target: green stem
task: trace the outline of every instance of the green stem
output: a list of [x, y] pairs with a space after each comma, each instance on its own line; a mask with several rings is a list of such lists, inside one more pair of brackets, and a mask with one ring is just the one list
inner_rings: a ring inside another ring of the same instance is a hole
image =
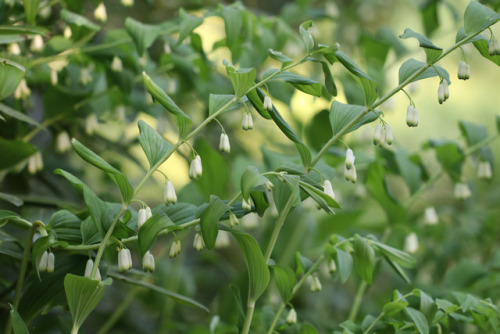
[[364, 333], [364, 334], [368, 334], [371, 330], [376, 324], [385, 314], [383, 311], [373, 322], [366, 330]]
[[270, 258], [276, 242], [284, 222], [295, 201], [295, 200], [294, 196], [291, 196], [288, 200], [285, 206], [278, 219], [274, 228], [264, 256], [266, 263], [268, 262]]
[[251, 324], [254, 311], [255, 307], [255, 301], [251, 299], [250, 299], [247, 304], [247, 308], [244, 325], [241, 333], [244, 334], [248, 334], [250, 329]]
[[358, 288], [354, 301], [349, 314], [348, 320], [352, 321], [356, 321], [355, 320], [357, 316], [365, 293], [368, 287], [368, 284], [363, 280], [359, 287]]
[[410, 83], [428, 69], [457, 48], [468, 42], [481, 32], [476, 33], [471, 35], [456, 43], [445, 51], [435, 60], [431, 63], [425, 65], [410, 76], [405, 80], [385, 95], [377, 100], [370, 106], [366, 106], [363, 112], [362, 112], [341, 129], [338, 133], [329, 140], [321, 149], [312, 160], [310, 164], [309, 169], [317, 164], [321, 158], [334, 143], [367, 114], [386, 101]]

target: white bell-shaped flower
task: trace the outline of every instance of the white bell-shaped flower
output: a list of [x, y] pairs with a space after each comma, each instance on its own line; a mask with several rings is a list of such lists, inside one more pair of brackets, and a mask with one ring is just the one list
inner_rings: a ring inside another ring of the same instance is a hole
[[348, 148], [346, 152], [345, 167], [346, 169], [350, 170], [352, 166], [353, 166], [355, 161], [355, 157], [353, 153], [352, 149]]
[[230, 144], [228, 135], [226, 133], [222, 133], [220, 139], [219, 149], [221, 152], [229, 154], [230, 152]]
[[94, 18], [98, 21], [102, 22], [106, 22], [107, 20], [107, 13], [106, 8], [103, 2], [102, 2], [95, 8], [94, 13]]
[[56, 142], [56, 148], [57, 152], [62, 153], [67, 152], [71, 147], [71, 141], [69, 135], [66, 131], [62, 131], [57, 135]]
[[169, 180], [164, 187], [164, 201], [167, 205], [174, 204], [177, 202], [177, 197], [176, 193], [175, 188], [170, 180]]
[[325, 180], [323, 184], [323, 192], [327, 195], [331, 197], [331, 198], [335, 200], [335, 196], [331, 182], [329, 180]]
[[181, 249], [181, 244], [180, 240], [176, 239], [175, 239], [171, 246], [169, 254], [170, 258], [174, 258], [175, 257], [180, 253]]
[[193, 247], [195, 250], [200, 251], [204, 249], [205, 248], [205, 244], [202, 236], [200, 233], [196, 233], [194, 238]]
[[438, 223], [439, 221], [439, 219], [436, 211], [434, 207], [427, 207], [424, 212], [424, 222], [428, 225], [434, 225]]
[[418, 241], [418, 237], [416, 233], [412, 232], [405, 238], [405, 242], [404, 249], [407, 253], [416, 253], [418, 249], [419, 245]]
[[35, 35], [32, 40], [30, 46], [30, 50], [33, 52], [39, 52], [43, 51], [44, 45], [43, 39], [41, 35]]
[[286, 322], [290, 325], [295, 324], [297, 321], [297, 314], [294, 308], [291, 308], [286, 318]]

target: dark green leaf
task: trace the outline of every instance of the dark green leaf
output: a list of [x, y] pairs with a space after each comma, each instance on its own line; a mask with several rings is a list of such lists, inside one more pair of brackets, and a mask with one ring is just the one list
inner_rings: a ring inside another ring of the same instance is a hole
[[86, 38], [96, 33], [100, 28], [98, 25], [89, 20], [85, 17], [77, 14], [63, 8], [60, 13], [62, 21], [71, 27], [72, 35], [72, 39], [75, 40]]
[[263, 108], [263, 99], [264, 93], [258, 88], [251, 91], [246, 95], [248, 99], [253, 106], [262, 117], [266, 119], [271, 119], [271, 116], [267, 110]]
[[26, 325], [24, 321], [14, 306], [9, 304], [10, 308], [10, 318], [14, 334], [29, 334], [29, 332]]
[[183, 8], [179, 8], [179, 18], [180, 22], [179, 31], [179, 37], [177, 42], [177, 46], [178, 45], [187, 37], [192, 33], [194, 29], [201, 25], [203, 22], [203, 18], [202, 18], [188, 14]]
[[143, 71], [143, 79], [146, 90], [150, 93], [154, 100], [157, 101], [165, 107], [172, 115], [178, 127], [179, 131], [179, 138], [184, 139], [188, 134], [190, 130], [192, 125], [192, 121], [190, 117], [182, 111], [168, 95]]
[[148, 160], [151, 168], [163, 159], [172, 148], [172, 145], [168, 142], [156, 131], [152, 128], [146, 123], [140, 119], [138, 126], [141, 134], [137, 137], [142, 148], [145, 153]]
[[440, 141], [430, 140], [429, 142], [431, 147], [434, 147], [436, 154], [437, 159], [443, 168], [455, 182], [461, 180], [462, 165], [465, 158], [463, 151], [457, 143], [449, 141]]
[[[321, 84], [315, 81], [301, 76], [290, 72], [284, 71], [275, 76], [272, 80], [277, 80], [281, 79], [291, 84], [296, 88], [301, 91], [307, 94], [319, 97], [321, 96]], [[264, 76], [264, 78], [278, 71], [278, 70], [274, 69], [267, 72]]]
[[412, 162], [405, 151], [399, 148], [395, 153], [395, 160], [398, 166], [399, 172], [405, 181], [409, 188], [411, 193], [412, 194], [419, 190], [421, 182], [421, 170], [418, 165]]
[[394, 270], [406, 283], [410, 284], [412, 282], [411, 281], [405, 272], [400, 266], [398, 263], [397, 263], [391, 258], [384, 253], [384, 255], [383, 253], [384, 258], [387, 262]]
[[23, 205], [24, 201], [19, 198], [13, 195], [0, 192], [0, 199], [2, 199], [9, 202], [14, 205], [18, 207], [22, 205]]
[[327, 63], [323, 61], [322, 63], [321, 61], [322, 70], [324, 75], [325, 83], [325, 87], [328, 92], [333, 96], [337, 96], [337, 88], [331, 72], [329, 67]]
[[31, 144], [23, 141], [17, 140], [7, 140], [0, 137], [0, 156], [2, 157], [0, 160], [0, 170], [14, 166], [20, 162], [24, 160], [36, 152], [38, 150]]
[[161, 27], [144, 24], [132, 18], [127, 17], [125, 21], [125, 27], [127, 31], [132, 38], [136, 46], [138, 52], [141, 57], [144, 53], [144, 51], [150, 47], [158, 37], [161, 32]]
[[291, 299], [293, 297], [292, 292], [296, 281], [294, 272], [289, 266], [275, 265], [270, 266], [273, 271], [275, 279], [276, 285], [280, 294], [283, 303], [288, 303]]
[[231, 49], [234, 48], [241, 35], [241, 31], [243, 27], [243, 19], [240, 10], [236, 8], [232, 7], [223, 7], [222, 11], [222, 15], [224, 19], [225, 24], [226, 42]]
[[37, 121], [30, 117], [14, 109], [13, 109], [6, 105], [0, 103], [0, 112], [3, 113], [8, 116], [19, 120], [36, 126], [38, 127], [41, 126]]
[[293, 61], [292, 59], [280, 52], [272, 49], [268, 49], [268, 53], [270, 57], [282, 63], [282, 66], [286, 66], [288, 64], [292, 63]]
[[422, 21], [426, 35], [430, 35], [439, 27], [438, 6], [439, 0], [431, 0], [425, 3], [421, 9]]
[[417, 329], [420, 334], [428, 334], [429, 332], [429, 326], [427, 321], [424, 315], [419, 311], [408, 306], [405, 310], [408, 315], [412, 320], [414, 322]]
[[[418, 61], [412, 58], [410, 58], [402, 64], [399, 70], [399, 84], [403, 83], [411, 77], [414, 73], [427, 66], [424, 62]], [[433, 67], [429, 67], [422, 73], [407, 83], [414, 82], [426, 78], [439, 76], [439, 73], [451, 85], [451, 81], [449, 77], [447, 70], [438, 65], [434, 65]]]
[[381, 252], [386, 256], [395, 262], [404, 267], [409, 268], [413, 267], [415, 264], [415, 259], [409, 254], [400, 250], [387, 245], [377, 241], [372, 242], [378, 247], [380, 252]]
[[305, 47], [307, 53], [310, 53], [314, 48], [314, 40], [311, 33], [310, 28], [311, 30], [314, 24], [312, 20], [310, 20], [301, 24], [299, 28], [299, 31], [304, 43]]
[[36, 24], [35, 23], [35, 19], [39, 9], [40, 1], [41, 0], [24, 0], [23, 3], [25, 11], [26, 16], [26, 20], [32, 25]]
[[213, 249], [214, 247], [218, 232], [217, 224], [221, 216], [226, 212], [232, 208], [226, 204], [220, 199], [217, 196], [211, 195], [209, 205], [205, 208], [203, 212], [200, 216], [200, 225], [203, 238], [205, 244], [208, 249]]
[[398, 301], [393, 301], [388, 303], [384, 305], [383, 310], [384, 314], [390, 316], [397, 314], [408, 306], [408, 302], [404, 300], [396, 300]]
[[500, 55], [495, 55], [491, 56], [489, 53], [489, 40], [479, 35], [476, 37], [481, 37], [474, 41], [473, 43], [476, 48], [480, 53], [483, 57], [491, 61], [497, 65], [500, 66]]
[[375, 264], [375, 253], [373, 249], [367, 241], [363, 238], [356, 234], [354, 245], [354, 263], [358, 272], [363, 280], [368, 284], [372, 284], [373, 278], [373, 272]]
[[0, 82], [0, 100], [2, 100], [6, 97], [10, 95], [15, 91], [19, 84], [21, 80], [24, 76], [26, 71], [24, 67], [12, 61], [6, 59], [0, 58], [0, 76], [2, 79]]
[[64, 280], [64, 289], [66, 293], [69, 308], [73, 318], [73, 331], [76, 333], [86, 319], [99, 303], [103, 296], [107, 285], [111, 285], [112, 280], [109, 278], [102, 282], [98, 280], [87, 277], [78, 276], [71, 274], [67, 274]]
[[302, 324], [300, 330], [299, 334], [318, 334], [318, 332], [316, 328], [312, 325], [308, 323], [304, 324]]
[[[353, 119], [357, 118], [360, 114], [365, 113], [365, 107], [356, 105], [344, 104], [335, 100], [331, 106], [329, 117], [330, 117], [330, 122], [332, 129], [333, 135], [335, 135], [345, 128]], [[370, 111], [364, 115], [361, 119], [348, 129], [342, 134], [346, 134], [353, 131], [357, 129], [363, 125], [371, 122], [377, 119], [380, 112], [378, 111]]]
[[257, 300], [267, 287], [270, 279], [270, 275], [268, 267], [263, 255], [257, 242], [251, 235], [232, 229], [231, 232], [237, 241], [240, 247], [248, 269], [249, 275], [249, 298], [254, 301]]
[[156, 212], [153, 216], [146, 221], [141, 227], [138, 234], [138, 241], [141, 253], [141, 257], [149, 250], [153, 247], [157, 239], [159, 232], [166, 229], [170, 226], [175, 226], [169, 217], [162, 212]]
[[477, 1], [471, 0], [466, 10], [464, 16], [464, 30], [467, 35], [472, 35], [479, 32], [492, 25], [500, 20], [500, 15]]
[[251, 190], [257, 187], [265, 184], [269, 180], [261, 174], [255, 166], [249, 166], [243, 173], [241, 177], [241, 189], [243, 197], [247, 202], [250, 195]]
[[43, 254], [50, 246], [53, 240], [50, 236], [44, 236], [39, 238], [38, 238], [33, 245], [31, 257], [34, 270], [40, 280], [39, 264]]
[[56, 234], [58, 240], [66, 241], [72, 243], [77, 244], [81, 243], [82, 239], [80, 230], [81, 220], [77, 216], [66, 210], [61, 210], [56, 212], [52, 215], [48, 224], [47, 223], [48, 228]]
[[337, 256], [336, 260], [342, 284], [344, 284], [350, 276], [352, 271], [353, 264], [353, 260], [352, 255], [342, 250], [338, 249], [337, 250]]
[[293, 204], [300, 204], [300, 192], [299, 185], [300, 177], [295, 175], [283, 175], [283, 182], [275, 182], [275, 186], [273, 190], [273, 196], [278, 212], [281, 214], [285, 208], [289, 200], [292, 199], [295, 203]]
[[310, 196], [328, 213], [334, 213], [333, 208], [340, 208], [340, 205], [330, 196], [325, 194], [322, 190], [315, 187], [305, 182], [300, 181], [300, 188], [304, 191]]
[[426, 60], [427, 64], [431, 64], [435, 62], [439, 58], [443, 51], [443, 49], [435, 45], [425, 36], [414, 31], [407, 27], [404, 32], [400, 37], [404, 39], [409, 38], [414, 38], [418, 40], [419, 46], [423, 48], [426, 54]]
[[419, 289], [415, 289], [411, 292], [416, 296], [420, 296], [420, 312], [425, 315], [426, 318], [429, 323], [432, 323], [435, 314], [437, 310], [437, 306], [432, 298], [426, 294], [426, 293]]

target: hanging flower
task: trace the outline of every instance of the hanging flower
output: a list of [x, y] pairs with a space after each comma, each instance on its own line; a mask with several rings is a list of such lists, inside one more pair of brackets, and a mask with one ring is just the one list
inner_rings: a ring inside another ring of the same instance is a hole
[[328, 269], [331, 274], [335, 272], [336, 272], [337, 268], [336, 263], [334, 259], [330, 259], [329, 262]]
[[439, 219], [436, 211], [434, 207], [428, 207], [425, 209], [424, 216], [424, 222], [428, 225], [434, 225], [438, 223]]
[[253, 122], [252, 115], [248, 112], [244, 112], [242, 122], [242, 129], [246, 131], [248, 130], [252, 130], [253, 128]]
[[294, 308], [291, 308], [286, 318], [286, 322], [290, 325], [295, 324], [297, 321], [297, 314]]
[[49, 252], [48, 254], [47, 261], [47, 269], [46, 267], [47, 273], [53, 273], [55, 268], [55, 256], [53, 252]]
[[165, 201], [166, 205], [175, 204], [177, 201], [177, 197], [175, 189], [171, 181], [169, 179], [164, 187], [164, 203]]
[[58, 82], [58, 74], [56, 70], [51, 68], [50, 73], [50, 81], [53, 86], [56, 86]]
[[[92, 259], [89, 259], [86, 264], [84, 277], [91, 277], [92, 270], [94, 265], [94, 263]], [[101, 276], [99, 268], [97, 268], [96, 275], [96, 279], [100, 281], [101, 280]]]
[[252, 207], [253, 202], [250, 196], [248, 199], [248, 201], [243, 198], [242, 201], [242, 208], [245, 210], [249, 211], [253, 208]]
[[63, 35], [65, 39], [71, 39], [72, 34], [72, 30], [71, 30], [70, 26], [66, 26], [63, 32]]
[[66, 131], [62, 131], [57, 135], [56, 142], [56, 148], [57, 152], [62, 153], [63, 153], [67, 151], [71, 148], [71, 143], [69, 135]]
[[458, 65], [458, 79], [464, 80], [468, 80], [470, 77], [470, 65], [464, 61], [460, 61]]
[[229, 154], [230, 152], [230, 144], [228, 135], [224, 133], [222, 133], [220, 139], [219, 149], [221, 152]]
[[200, 251], [204, 249], [205, 248], [205, 244], [202, 236], [200, 233], [196, 233], [194, 239], [193, 248], [198, 251]]
[[456, 199], [463, 200], [468, 198], [471, 197], [471, 192], [469, 186], [464, 182], [457, 182], [455, 185], [454, 192], [454, 196]]
[[198, 180], [202, 175], [202, 168], [201, 157], [198, 155], [196, 155], [196, 156], [192, 161], [190, 165], [189, 173], [189, 177], [194, 180]]
[[376, 128], [375, 131], [373, 139], [373, 144], [375, 145], [379, 145], [382, 138], [383, 127], [382, 124], [379, 123]]
[[142, 208], [138, 211], [138, 221], [137, 225], [139, 230], [146, 221], [147, 219], [147, 213], [146, 209]]
[[229, 215], [229, 221], [230, 227], [233, 227], [239, 224], [238, 218], [237, 218], [235, 214], [231, 211]]
[[42, 170], [43, 170], [43, 160], [40, 151], [37, 151], [34, 155], [30, 156], [28, 160], [28, 172], [33, 175]]
[[409, 107], [408, 105], [407, 111], [406, 122], [409, 127], [417, 127], [418, 125], [419, 119], [418, 112], [417, 108], [411, 105]]
[[347, 181], [352, 181], [350, 182], [354, 183], [358, 180], [357, 179], [356, 167], [353, 165], [351, 169], [348, 170], [346, 166], [345, 165], [344, 172], [344, 176]]
[[134, 5], [134, 0], [121, 0], [121, 4], [126, 7], [129, 7]]
[[492, 56], [496, 55], [500, 55], [500, 46], [498, 41], [496, 38], [492, 38], [489, 43], [489, 55]]
[[349, 170], [353, 167], [355, 161], [355, 157], [353, 153], [352, 149], [348, 148], [346, 152], [345, 167], [348, 171]]
[[438, 102], [441, 104], [446, 101], [449, 97], [449, 90], [448, 83], [446, 79], [442, 79], [438, 88]]
[[329, 180], [325, 180], [323, 184], [323, 192], [327, 195], [331, 197], [331, 198], [335, 200], [335, 195], [332, 186], [331, 182]]
[[215, 248], [220, 249], [222, 248], [226, 248], [230, 246], [230, 243], [229, 232], [221, 230], [219, 230], [219, 231], [216, 238], [215, 244]]
[[417, 252], [419, 245], [418, 241], [418, 237], [416, 233], [412, 232], [406, 237], [405, 241], [404, 250], [408, 253], [413, 253]]
[[147, 251], [144, 255], [142, 259], [143, 271], [153, 273], [155, 269], [155, 261], [153, 255], [149, 252], [151, 251]]
[[13, 55], [19, 55], [21, 54], [21, 50], [19, 46], [19, 44], [15, 43], [9, 43], [7, 49], [8, 53], [12, 54]]
[[388, 145], [392, 145], [394, 139], [391, 127], [390, 128], [389, 124], [386, 124], [384, 129], [385, 131], [385, 141]]
[[95, 114], [93, 113], [92, 113], [86, 118], [85, 123], [85, 131], [87, 135], [93, 135], [95, 131], [98, 127], [99, 125], [98, 120]]
[[322, 290], [322, 286], [320, 281], [318, 277], [319, 276], [313, 275], [315, 276], [309, 276], [311, 277], [310, 284], [310, 291], [313, 292], [318, 292]]
[[25, 79], [23, 77], [19, 83], [15, 91], [14, 92], [14, 98], [20, 100], [18, 99], [22, 99], [24, 100], [31, 95], [31, 91], [27, 85], [27, 83]]
[[115, 72], [121, 72], [123, 69], [123, 65], [121, 60], [118, 56], [114, 56], [112, 60], [111, 66], [111, 70]]
[[43, 39], [41, 35], [35, 35], [32, 40], [30, 46], [30, 50], [33, 52], [40, 52], [43, 50], [44, 46], [44, 44]]
[[175, 257], [180, 253], [181, 249], [181, 241], [176, 238], [172, 244], [171, 247], [169, 255], [171, 259]]
[[491, 165], [489, 161], [480, 161], [478, 165], [477, 175], [479, 179], [484, 179], [488, 180], [492, 178], [492, 169]]
[[48, 253], [46, 250], [42, 255], [40, 260], [39, 265], [38, 267], [40, 272], [44, 272], [47, 271], [48, 261]]
[[267, 180], [264, 185], [266, 189], [266, 190], [271, 191], [272, 191], [273, 187], [274, 189], [274, 185], [271, 181]]
[[107, 20], [107, 15], [106, 8], [103, 2], [101, 2], [96, 8], [94, 11], [94, 18], [98, 21], [102, 22], [106, 22]]
[[264, 99], [263, 104], [263, 108], [268, 111], [272, 111], [273, 110], [273, 106], [271, 98], [268, 96], [267, 95]]

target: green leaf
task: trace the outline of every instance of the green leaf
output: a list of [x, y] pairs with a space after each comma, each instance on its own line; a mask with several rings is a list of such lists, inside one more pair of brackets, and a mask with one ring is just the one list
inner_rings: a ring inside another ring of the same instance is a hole
[[387, 262], [393, 269], [406, 283], [410, 284], [412, 282], [411, 281], [405, 272], [400, 266], [400, 265], [393, 260], [393, 259], [386, 255], [386, 253], [382, 253], [384, 258]]
[[138, 124], [139, 129], [140, 133], [138, 137], [139, 142], [149, 162], [151, 168], [159, 162], [160, 162], [165, 155], [172, 149], [172, 145], [168, 142], [156, 131], [143, 121], [141, 119]]
[[421, 170], [419, 166], [410, 160], [405, 150], [399, 149], [395, 152], [394, 158], [398, 167], [399, 172], [407, 184], [411, 194], [413, 194], [420, 189], [421, 179]]
[[[365, 112], [365, 107], [356, 105], [344, 104], [335, 100], [332, 104], [330, 110], [329, 118], [332, 129], [333, 135], [335, 135], [341, 131], [350, 122], [361, 114]], [[371, 122], [377, 119], [380, 113], [379, 111], [370, 111], [351, 127], [343, 133], [346, 134], [353, 131], [357, 129], [363, 125]]]
[[161, 33], [161, 27], [144, 24], [128, 16], [125, 21], [125, 28], [130, 36], [131, 36], [136, 46], [139, 55], [142, 56], [146, 50], [151, 46]]
[[256, 167], [252, 166], [248, 166], [246, 170], [243, 173], [241, 177], [241, 189], [243, 197], [247, 202], [250, 195], [251, 190], [264, 184], [269, 180], [261, 174]]
[[411, 292], [416, 296], [420, 296], [420, 312], [425, 315], [426, 318], [429, 323], [432, 323], [433, 319], [437, 310], [437, 306], [433, 299], [429, 296], [423, 291], [419, 289], [415, 289]]
[[171, 220], [167, 215], [162, 212], [156, 212], [143, 224], [139, 230], [138, 235], [138, 241], [141, 253], [141, 257], [149, 250], [153, 247], [157, 239], [159, 232], [166, 229], [171, 226], [175, 226]]
[[251, 91], [246, 95], [246, 96], [252, 105], [257, 111], [264, 119], [272, 119], [271, 116], [267, 110], [263, 108], [263, 103], [264, 93], [259, 89], [255, 89]]
[[36, 126], [39, 127], [41, 126], [39, 122], [38, 122], [32, 118], [16, 110], [11, 108], [8, 106], [1, 103], [0, 104], [0, 112], [8, 116], [19, 120]]
[[351, 254], [339, 249], [337, 249], [337, 255], [336, 260], [342, 284], [344, 284], [350, 276], [352, 271], [353, 263], [353, 259]]
[[234, 90], [236, 99], [239, 99], [244, 96], [247, 92], [254, 84], [256, 77], [256, 70], [253, 68], [244, 68], [236, 69], [233, 65], [226, 63], [226, 71], [232, 83]]
[[396, 300], [398, 301], [393, 301], [385, 304], [383, 308], [383, 311], [385, 315], [390, 316], [394, 315], [398, 313], [407, 307], [409, 303], [407, 301], [403, 300]]
[[179, 8], [179, 17], [180, 21], [179, 30], [179, 37], [176, 44], [178, 45], [187, 37], [192, 33], [194, 29], [201, 25], [203, 22], [203, 18], [188, 14], [183, 8]]
[[23, 0], [24, 10], [25, 8], [26, 19], [30, 25], [34, 25], [36, 16], [37, 15], [40, 3], [40, 0]]
[[[235, 97], [234, 95], [230, 94], [210, 94], [209, 99], [209, 115], [213, 114], [219, 110], [224, 106], [232, 101]], [[233, 102], [225, 111], [229, 111], [237, 109], [239, 109], [244, 106], [243, 105], [239, 100], [237, 102]]]
[[332, 198], [328, 195], [325, 194], [322, 190], [315, 187], [305, 182], [301, 181], [299, 183], [300, 188], [304, 191], [310, 196], [328, 213], [334, 213], [333, 208], [340, 208], [340, 205]]
[[25, 159], [34, 154], [38, 150], [32, 144], [19, 140], [7, 140], [0, 137], [0, 156], [2, 157], [0, 160], [0, 170], [14, 166]]
[[134, 191], [127, 178], [124, 174], [113, 167], [103, 159], [99, 156], [86, 147], [73, 137], [72, 142], [73, 147], [77, 153], [83, 159], [98, 168], [106, 172], [110, 178], [118, 187], [121, 193], [123, 203], [129, 203], [133, 196]]
[[9, 304], [10, 308], [10, 316], [12, 327], [14, 334], [29, 334], [29, 332], [26, 325], [24, 321], [16, 309], [13, 305]]
[[435, 45], [425, 36], [414, 31], [409, 28], [406, 28], [403, 34], [398, 37], [403, 38], [401, 39], [413, 38], [417, 39], [419, 43], [419, 46], [423, 48], [426, 54], [426, 61], [428, 65], [435, 62], [443, 52], [443, 49]]
[[49, 236], [44, 236], [39, 238], [38, 238], [33, 245], [31, 257], [33, 269], [40, 280], [41, 280], [39, 269], [39, 264], [42, 256], [45, 251], [49, 248], [52, 243], [53, 239]]
[[[470, 147], [479, 143], [484, 140], [488, 137], [488, 129], [484, 126], [464, 121], [459, 121], [459, 127], [463, 135], [466, 139], [467, 145]], [[488, 161], [493, 165], [493, 154], [491, 146], [482, 146], [479, 151], [479, 153], [482, 159]]]
[[381, 252], [386, 256], [395, 262], [402, 266], [407, 268], [411, 268], [415, 266], [415, 259], [409, 254], [400, 250], [387, 245], [377, 241], [373, 241], [373, 243], [379, 250]]
[[111, 277], [102, 282], [98, 280], [87, 277], [83, 277], [71, 274], [66, 274], [64, 281], [64, 289], [66, 293], [69, 308], [73, 318], [73, 330], [75, 334], [86, 319], [99, 303], [103, 296], [107, 285], [111, 285], [112, 282]]
[[226, 42], [228, 46], [232, 49], [236, 46], [239, 39], [241, 35], [241, 31], [243, 27], [243, 20], [241, 12], [238, 8], [230, 7], [223, 7], [222, 12], [222, 17], [224, 18], [226, 38]]
[[246, 263], [249, 274], [249, 299], [256, 301], [264, 291], [266, 289], [270, 279], [270, 275], [268, 267], [263, 255], [257, 242], [254, 237], [246, 233], [231, 229], [230, 231], [237, 241], [239, 245]]
[[27, 226], [31, 226], [31, 223], [26, 220], [15, 213], [11, 211], [7, 210], [0, 210], [0, 227], [4, 225], [6, 222], [10, 221], [14, 221], [18, 222], [23, 223]]
[[363, 280], [368, 284], [372, 284], [373, 278], [373, 272], [375, 264], [375, 253], [373, 249], [367, 241], [363, 238], [356, 234], [354, 245], [354, 263], [358, 272]]
[[[410, 58], [402, 64], [399, 70], [399, 84], [405, 82], [413, 74], [427, 65], [423, 62]], [[451, 85], [451, 82], [448, 71], [440, 66], [438, 65], [434, 65], [428, 68], [422, 73], [407, 83], [413, 82], [431, 77], [435, 77], [440, 75]]]
[[[309, 79], [293, 73], [287, 71], [283, 71], [274, 77], [273, 80], [277, 80], [281, 79], [291, 84], [296, 88], [301, 91], [307, 94], [319, 97], [321, 96], [321, 84], [316, 81]], [[279, 71], [279, 70], [275, 69], [271, 69], [265, 73], [264, 78], [265, 78]]]
[[311, 19], [301, 24], [299, 28], [299, 31], [304, 43], [305, 47], [307, 53], [310, 53], [314, 48], [314, 40], [310, 31], [311, 28], [313, 27], [314, 23]]
[[356, 77], [359, 79], [359, 83], [364, 92], [365, 98], [365, 105], [369, 106], [378, 99], [377, 87], [377, 83], [372, 78], [362, 71], [356, 63], [345, 54], [338, 50], [335, 54], [340, 63]]
[[149, 283], [141, 280], [137, 280], [117, 273], [113, 273], [109, 275], [117, 280], [118, 280], [137, 286], [143, 287], [166, 296], [178, 302], [199, 308], [209, 313], [209, 309], [200, 303], [190, 298], [185, 296], [155, 285]]
[[304, 324], [302, 324], [300, 330], [299, 334], [318, 334], [318, 332], [316, 328], [312, 325], [308, 323]]
[[7, 201], [16, 206], [19, 207], [22, 205], [23, 205], [24, 201], [19, 198], [18, 197], [13, 195], [0, 192], [0, 199]]
[[273, 196], [277, 210], [281, 214], [286, 206], [287, 203], [290, 198], [293, 198], [295, 202], [294, 204], [300, 204], [300, 192], [299, 185], [300, 177], [296, 175], [283, 175], [283, 182], [275, 182], [275, 186], [273, 190]]
[[232, 208], [226, 204], [219, 198], [217, 196], [211, 195], [209, 205], [205, 208], [203, 212], [200, 216], [200, 225], [203, 238], [205, 244], [208, 249], [213, 249], [214, 247], [218, 232], [217, 224], [220, 218], [223, 214]]
[[439, 0], [431, 0], [424, 4], [421, 8], [422, 19], [422, 23], [424, 27], [425, 33], [430, 36], [440, 25], [438, 14], [438, 6]]
[[408, 306], [405, 310], [408, 315], [412, 320], [415, 324], [419, 333], [422, 334], [428, 334], [429, 332], [429, 326], [427, 321], [424, 315], [419, 311]]
[[96, 33], [100, 28], [98, 25], [89, 20], [85, 17], [72, 12], [65, 9], [62, 9], [60, 13], [62, 21], [66, 23], [67, 25], [71, 27], [72, 35], [72, 39], [75, 40], [86, 38]]
[[477, 37], [481, 37], [474, 41], [473, 43], [476, 48], [480, 53], [483, 57], [491, 61], [497, 65], [500, 66], [500, 55], [495, 55], [491, 56], [489, 53], [489, 40], [483, 37], [478, 35]]
[[293, 60], [287, 56], [282, 53], [283, 52], [276, 51], [272, 49], [268, 49], [268, 53], [270, 57], [282, 63], [282, 67], [287, 65], [293, 62]]
[[146, 90], [150, 93], [154, 100], [157, 101], [167, 109], [167, 111], [171, 113], [178, 127], [179, 131], [179, 138], [184, 139], [188, 134], [190, 130], [192, 125], [192, 121], [190, 117], [182, 111], [168, 95], [143, 71], [143, 79]]
[[492, 25], [500, 20], [500, 15], [494, 11], [483, 5], [477, 1], [471, 0], [464, 14], [464, 30], [467, 35], [471, 35], [479, 32]]
[[429, 143], [431, 147], [434, 147], [436, 154], [437, 159], [443, 168], [455, 182], [460, 181], [462, 172], [462, 165], [465, 158], [464, 152], [456, 142], [448, 141], [442, 141], [430, 140]]
[[13, 93], [18, 86], [21, 80], [24, 76], [26, 71], [24, 67], [12, 61], [0, 57], [0, 76], [3, 80], [0, 80], [0, 100], [2, 100]]
[[337, 96], [337, 88], [328, 64], [329, 63], [327, 63], [323, 61], [321, 62], [322, 70], [324, 75], [325, 83], [325, 87], [328, 92], [333, 96]]
[[273, 269], [276, 285], [280, 294], [283, 303], [288, 303], [293, 296], [292, 291], [295, 285], [296, 278], [294, 273], [292, 269], [288, 266], [277, 265], [273, 265], [269, 268]]
[[82, 242], [82, 238], [80, 229], [81, 225], [81, 220], [77, 216], [70, 212], [66, 210], [61, 210], [56, 212], [52, 215], [48, 224], [47, 225], [50, 230], [51, 231], [55, 232], [58, 241], [59, 240], [66, 241], [70, 243], [78, 244]]

